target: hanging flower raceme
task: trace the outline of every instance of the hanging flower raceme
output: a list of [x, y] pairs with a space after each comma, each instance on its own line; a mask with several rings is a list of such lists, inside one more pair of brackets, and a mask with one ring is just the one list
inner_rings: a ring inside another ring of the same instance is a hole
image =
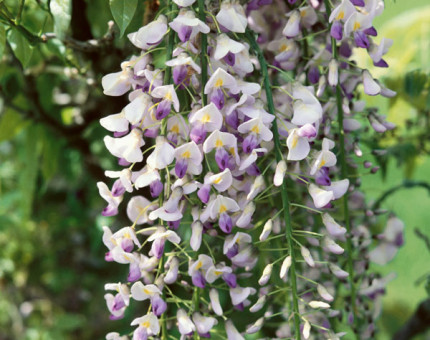
[[[358, 229], [373, 222], [360, 210], [369, 210], [359, 195], [355, 179], [348, 176], [348, 169], [355, 167], [349, 153], [357, 152], [361, 128], [360, 114], [365, 109], [354, 99], [363, 82], [364, 94], [393, 96], [370, 72], [343, 61], [351, 57], [353, 47], [366, 48], [375, 65], [387, 66], [383, 58], [392, 42], [386, 39], [377, 44], [370, 38], [377, 34], [371, 22], [383, 9], [378, 0], [360, 2], [347, 0], [336, 3], [313, 1], [301, 4], [290, 0], [288, 6], [281, 0], [239, 2], [235, 0], [216, 2], [174, 0], [161, 3], [157, 18], [127, 37], [141, 52], [121, 65], [121, 71], [107, 75], [102, 80], [104, 94], [114, 96], [128, 95], [128, 103], [121, 112], [101, 118], [100, 125], [113, 134], [104, 138], [106, 148], [118, 161], [118, 167], [105, 175], [116, 180], [111, 189], [103, 182], [98, 183], [99, 192], [108, 205], [103, 211], [104, 216], [116, 216], [124, 205], [131, 224], [116, 231], [104, 226], [103, 241], [107, 248], [106, 260], [129, 265], [129, 274], [124, 283], [106, 285], [105, 300], [112, 319], [122, 318], [129, 305], [143, 304], [148, 312], [131, 321], [133, 339], [206, 337], [215, 332], [230, 340], [244, 339], [244, 333], [284, 338], [338, 338], [344, 335], [333, 332], [332, 321], [344, 313], [355, 331], [366, 334], [368, 307], [357, 296], [379, 292], [385, 282], [367, 283], [366, 261], [383, 262], [390, 260], [400, 245], [401, 225], [391, 219], [378, 245], [373, 245], [370, 234]], [[375, 130], [392, 129], [391, 125], [373, 111], [367, 116]], [[351, 300], [351, 310], [339, 312], [333, 308], [341, 298]], [[333, 291], [340, 285], [349, 285], [350, 296], [340, 296]], [[154, 60], [160, 47], [165, 49], [164, 66]], [[256, 316], [244, 322], [235, 311], [247, 311]], [[118, 333], [109, 333], [107, 339], [120, 338]], [[353, 281], [357, 274], [363, 285]]]

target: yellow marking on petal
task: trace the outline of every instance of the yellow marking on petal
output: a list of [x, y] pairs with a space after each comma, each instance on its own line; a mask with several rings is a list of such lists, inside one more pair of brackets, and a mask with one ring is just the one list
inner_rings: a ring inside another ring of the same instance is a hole
[[150, 326], [150, 322], [148, 321], [143, 322], [141, 325], [141, 326], [145, 328], [149, 328]]
[[251, 131], [258, 134], [260, 131], [259, 126], [258, 125], [254, 125], [251, 129]]
[[196, 267], [196, 270], [199, 270], [202, 266], [203, 265], [201, 261], [199, 261]]
[[294, 135], [293, 138], [292, 144], [291, 148], [294, 149], [297, 145], [299, 139], [297, 135]]
[[219, 209], [219, 212], [220, 214], [226, 212], [227, 211], [227, 207], [225, 205], [221, 205]]
[[165, 98], [166, 100], [171, 101], [172, 101], [172, 95], [170, 91], [166, 93]]
[[236, 243], [239, 244], [240, 240], [241, 240], [239, 236], [238, 238], [237, 236]]
[[184, 158], [189, 159], [191, 156], [190, 150], [189, 152], [188, 150], [181, 154], [182, 158]]
[[222, 274], [224, 272], [220, 271], [214, 271], [214, 274], [218, 276]]
[[143, 291], [145, 294], [150, 295], [151, 295], [151, 293], [148, 289], [144, 288]]
[[221, 139], [217, 139], [215, 143], [215, 146], [218, 148], [223, 146], [223, 143]]
[[235, 155], [235, 151], [234, 147], [230, 147], [230, 149], [229, 150], [232, 155]]
[[359, 29], [361, 26], [361, 25], [357, 20], [354, 24], [353, 29], [354, 31]]
[[319, 168], [322, 168], [326, 163], [326, 161], [324, 160], [322, 160], [319, 166]]
[[215, 184], [219, 184], [221, 182], [222, 178], [220, 177], [216, 178], [213, 182]]
[[176, 124], [171, 127], [171, 131], [175, 133], [179, 133], [179, 126]]
[[201, 121], [203, 124], [206, 123], [211, 122], [211, 118], [209, 114], [205, 113], [207, 114], [204, 114], [201, 120]]
[[344, 11], [340, 11], [337, 17], [336, 16], [336, 20], [340, 20], [344, 19], [345, 14]]
[[305, 17], [306, 13], [307, 15], [306, 10], [302, 10], [300, 13], [300, 15], [302, 18]]
[[131, 237], [129, 233], [127, 232], [124, 234], [124, 238], [129, 239], [131, 239]]
[[288, 49], [288, 45], [286, 44], [282, 44], [280, 47], [280, 51], [283, 52], [287, 50]]
[[215, 84], [215, 88], [219, 88], [219, 87], [223, 86], [223, 81], [220, 77], [216, 82]]
[[124, 259], [128, 261], [130, 261], [131, 260], [129, 256], [125, 254], [123, 254]]

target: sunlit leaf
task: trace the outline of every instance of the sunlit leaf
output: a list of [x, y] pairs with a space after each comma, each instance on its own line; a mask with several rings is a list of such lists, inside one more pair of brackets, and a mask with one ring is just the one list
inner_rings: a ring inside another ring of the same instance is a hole
[[138, 1], [136, 0], [109, 0], [111, 11], [115, 21], [120, 29], [120, 37], [122, 37], [126, 29], [130, 23], [133, 17], [137, 7]]
[[12, 29], [8, 32], [7, 39], [14, 53], [17, 58], [21, 63], [23, 67], [26, 67], [31, 59], [33, 48], [28, 41], [17, 29]]
[[0, 142], [6, 140], [10, 140], [26, 126], [29, 122], [23, 119], [21, 115], [16, 112], [11, 110], [7, 110], [4, 114], [0, 116]]
[[62, 39], [66, 32], [69, 27], [71, 19], [71, 4], [70, 0], [50, 0], [50, 10], [53, 16], [54, 20], [54, 30], [58, 38]]

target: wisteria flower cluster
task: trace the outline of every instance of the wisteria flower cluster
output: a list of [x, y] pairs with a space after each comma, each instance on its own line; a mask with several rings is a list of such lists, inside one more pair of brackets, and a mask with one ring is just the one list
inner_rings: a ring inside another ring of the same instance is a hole
[[[108, 115], [99, 122], [109, 133], [103, 140], [109, 152], [118, 159], [119, 170], [106, 171], [106, 176], [115, 180], [111, 188], [104, 183], [98, 183], [100, 194], [108, 203], [102, 215], [113, 216], [124, 208], [131, 225], [104, 227], [103, 241], [107, 248], [106, 260], [128, 265], [129, 273], [124, 282], [106, 284], [106, 303], [113, 320], [123, 318], [127, 309], [140, 312], [131, 319], [130, 334], [108, 333], [107, 339], [159, 339], [214, 338], [240, 340], [253, 333], [263, 339], [338, 339], [347, 334], [347, 338], [372, 339], [384, 289], [391, 276], [382, 278], [368, 271], [370, 261], [382, 264], [392, 259], [403, 242], [403, 223], [392, 215], [383, 234], [374, 231], [381, 211], [374, 211], [360, 190], [359, 172], [375, 173], [378, 169], [365, 159], [360, 148], [360, 136], [369, 124], [378, 133], [395, 128], [374, 109], [367, 109], [360, 95], [396, 95], [353, 61], [354, 49], [365, 49], [376, 67], [387, 67], [384, 57], [392, 43], [388, 38], [376, 41], [377, 33], [371, 21], [385, 8], [382, 0], [303, 1], [287, 0], [216, 1], [175, 0], [162, 3], [155, 19], [127, 37], [140, 53], [121, 64], [121, 71], [106, 75], [102, 80], [104, 94], [112, 96], [128, 95], [129, 102], [120, 113]], [[166, 58], [161, 68], [155, 67], [155, 58]]]

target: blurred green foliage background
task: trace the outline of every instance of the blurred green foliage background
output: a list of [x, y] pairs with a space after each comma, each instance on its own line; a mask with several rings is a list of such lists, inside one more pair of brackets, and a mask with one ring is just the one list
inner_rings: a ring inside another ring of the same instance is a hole
[[[101, 241], [102, 225], [111, 223], [99, 215], [104, 203], [98, 196], [95, 182], [104, 179], [103, 170], [113, 168], [112, 158], [106, 153], [102, 139], [105, 133], [98, 123], [99, 118], [119, 111], [124, 105], [121, 99], [102, 96], [100, 81], [104, 74], [117, 71], [121, 62], [134, 52], [120, 33], [135, 31], [147, 21], [156, 8], [155, 2], [130, 0], [129, 6], [136, 6], [134, 17], [127, 17], [127, 9], [116, 9], [116, 0], [0, 0], [0, 303], [0, 340], [15, 339], [101, 339], [109, 331], [126, 327], [127, 321], [110, 322], [103, 298], [105, 283], [118, 281], [126, 275], [122, 267], [104, 263], [104, 247]], [[406, 242], [394, 260], [386, 266], [372, 268], [384, 275], [394, 271], [398, 277], [388, 285], [379, 326], [378, 339], [389, 339], [413, 313], [418, 303], [426, 298], [425, 279], [430, 270], [430, 253], [421, 237], [414, 232], [415, 227], [430, 238], [430, 193], [421, 187], [408, 188], [409, 184], [420, 181], [429, 183], [430, 167], [429, 82], [430, 60], [430, 8], [427, 0], [387, 0], [385, 13], [374, 22], [380, 35], [393, 39], [395, 43], [386, 58], [391, 67], [387, 70], [375, 70], [358, 55], [357, 62], [363, 66], [370, 67], [374, 75], [383, 78], [386, 85], [400, 94], [394, 99], [366, 97], [368, 105], [379, 107], [398, 127], [393, 133], [363, 138], [363, 160], [369, 160], [381, 167], [379, 174], [362, 174], [362, 188], [372, 201], [394, 187], [400, 188], [382, 202], [381, 207], [394, 211], [406, 224]], [[52, 3], [62, 4], [64, 11], [56, 14], [53, 21]], [[370, 152], [375, 149], [387, 149], [386, 155], [376, 156]], [[107, 27], [112, 18], [122, 27]], [[121, 215], [116, 223], [127, 222]]]

